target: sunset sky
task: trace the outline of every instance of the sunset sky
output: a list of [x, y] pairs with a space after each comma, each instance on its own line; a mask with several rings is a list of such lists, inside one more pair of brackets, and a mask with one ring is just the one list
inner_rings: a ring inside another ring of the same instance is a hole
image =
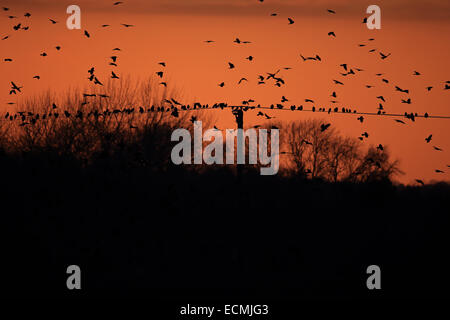
[[[165, 72], [164, 81], [181, 92], [180, 101], [186, 103], [194, 102], [240, 104], [242, 100], [252, 99], [263, 106], [279, 103], [282, 95], [289, 99], [285, 106], [293, 104], [309, 108], [313, 105], [303, 100], [313, 99], [316, 107], [345, 107], [364, 112], [376, 112], [380, 101], [376, 97], [381, 95], [387, 100], [383, 104], [387, 113], [416, 112], [450, 116], [450, 90], [444, 90], [445, 82], [450, 80], [450, 1], [396, 0], [383, 1], [311, 0], [223, 0], [123, 0], [123, 4], [113, 6], [114, 0], [86, 1], [15, 0], [1, 2], [0, 7], [9, 7], [9, 11], [0, 10], [0, 38], [10, 37], [0, 41], [0, 114], [16, 108], [6, 103], [20, 101], [49, 89], [61, 93], [70, 88], [89, 86], [86, 70], [95, 65], [99, 79], [107, 81], [112, 69], [121, 77], [127, 75], [137, 79], [150, 76], [161, 70]], [[361, 125], [356, 115], [279, 111], [267, 111], [278, 120], [287, 121], [314, 118], [324, 118], [343, 134], [357, 137], [366, 130], [370, 135], [365, 144], [388, 145], [394, 158], [398, 158], [405, 174], [397, 179], [404, 183], [413, 183], [415, 178], [427, 181], [450, 179], [450, 119], [417, 119], [415, 123], [402, 118], [367, 116]], [[381, 30], [370, 30], [362, 22], [368, 6], [374, 4], [381, 7]], [[73, 3], [81, 7], [81, 30], [68, 30], [66, 8]], [[216, 123], [219, 128], [234, 128], [235, 124], [230, 111], [211, 111], [217, 119]], [[278, 71], [287, 84], [279, 88], [270, 81], [258, 86], [258, 76]], [[246, 127], [265, 122], [252, 111], [246, 114]], [[343, 64], [365, 70], [345, 77], [341, 76]], [[16, 96], [9, 94], [11, 80], [23, 87], [23, 93]], [[118, 55], [118, 67], [108, 66], [110, 55]], [[323, 61], [302, 61], [300, 54], [306, 57], [319, 55]], [[12, 29], [18, 23], [30, 27], [29, 31]], [[234, 38], [251, 41], [251, 44], [235, 44]], [[409, 95], [395, 90], [395, 86], [410, 90]], [[337, 93], [337, 105], [331, 104], [333, 90]], [[431, 133], [434, 139], [428, 145], [424, 140]], [[401, 99], [411, 98], [412, 105], [401, 103]], [[380, 52], [392, 55], [383, 61], [380, 57]], [[333, 79], [344, 82], [343, 86], [334, 85]], [[117, 54], [111, 50], [118, 46], [123, 50]], [[243, 76], [250, 81], [237, 84]], [[83, 35], [85, 29], [91, 34], [90, 39]], [[162, 61], [168, 65], [164, 69], [157, 63]], [[444, 170], [444, 174], [435, 174], [435, 169]], [[289, 26], [287, 18], [291, 18], [296, 22]], [[229, 61], [237, 67], [229, 71]], [[396, 123], [395, 119], [405, 120], [406, 124]], [[32, 13], [30, 18], [23, 17], [25, 12]], [[126, 29], [121, 23], [135, 25]], [[326, 35], [334, 30], [336, 38]], [[14, 62], [4, 62], [4, 58], [11, 58]], [[390, 84], [382, 83], [382, 78], [388, 79]], [[336, 14], [327, 13], [327, 9], [335, 10]], [[434, 86], [430, 93], [425, 88], [429, 86]], [[420, 72], [421, 76], [413, 76], [414, 71]], [[48, 18], [59, 21], [53, 25]], [[433, 150], [436, 145], [444, 151]], [[223, 89], [217, 85], [225, 81]], [[215, 40], [210, 45], [204, 40]], [[244, 58], [254, 56], [251, 62]], [[103, 23], [111, 26], [102, 29]], [[39, 56], [46, 51], [47, 57]], [[40, 80], [32, 79], [39, 74]]]

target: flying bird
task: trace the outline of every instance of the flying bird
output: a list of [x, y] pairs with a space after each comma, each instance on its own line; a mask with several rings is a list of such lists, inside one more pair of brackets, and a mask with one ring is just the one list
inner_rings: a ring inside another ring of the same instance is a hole
[[327, 130], [331, 125], [332, 124], [321, 124], [321, 132], [323, 132]]
[[415, 181], [423, 186], [425, 185], [423, 181], [419, 179], [415, 179]]
[[90, 38], [90, 35], [88, 31], [86, 30], [85, 29], [84, 34], [87, 38]]
[[430, 143], [430, 142], [432, 139], [432, 134], [430, 134], [426, 139], [425, 137], [425, 141], [428, 143]]
[[380, 55], [382, 60], [386, 59], [387, 58], [392, 54], [390, 53], [386, 55], [381, 52], [379, 52]]
[[289, 25], [296, 23], [295, 22], [293, 19], [289, 18], [288, 17]]

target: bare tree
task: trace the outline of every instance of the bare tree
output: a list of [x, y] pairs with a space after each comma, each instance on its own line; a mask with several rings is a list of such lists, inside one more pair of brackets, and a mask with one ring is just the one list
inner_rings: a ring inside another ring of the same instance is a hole
[[369, 147], [367, 151], [363, 151], [361, 143], [356, 138], [345, 137], [341, 136], [337, 130], [332, 127], [324, 127], [327, 122], [315, 119], [315, 120], [298, 121], [288, 124], [284, 131], [282, 141], [289, 157], [294, 174], [303, 177], [319, 178], [333, 182], [344, 181], [363, 182], [384, 179], [391, 179], [397, 174], [402, 173], [398, 168], [398, 160], [390, 161], [390, 155], [386, 147], [381, 151], [373, 147]]

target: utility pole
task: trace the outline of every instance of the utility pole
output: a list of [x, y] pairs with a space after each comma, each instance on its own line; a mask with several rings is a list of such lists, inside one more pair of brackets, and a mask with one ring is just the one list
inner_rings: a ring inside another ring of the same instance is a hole
[[[237, 141], [236, 156], [238, 152], [239, 152], [240, 142], [244, 144], [244, 158], [245, 156], [245, 144], [243, 132], [244, 113], [241, 106], [236, 108], [232, 110], [232, 112], [235, 117], [237, 125]], [[236, 162], [237, 174], [237, 178], [238, 184], [242, 183], [242, 169], [243, 164], [239, 164], [237, 160]]]

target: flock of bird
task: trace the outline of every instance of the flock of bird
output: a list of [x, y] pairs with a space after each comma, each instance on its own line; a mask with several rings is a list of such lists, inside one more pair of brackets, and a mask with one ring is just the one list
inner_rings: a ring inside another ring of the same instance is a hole
[[[160, 106], [131, 108], [86, 112], [80, 110], [73, 114], [68, 111], [63, 111], [53, 102], [52, 111], [39, 114], [30, 112], [20, 111], [14, 114], [7, 112], [4, 117], [5, 120], [21, 120], [20, 126], [33, 125], [37, 121], [52, 118], [57, 119], [61, 117], [73, 117], [82, 119], [84, 117], [105, 117], [119, 113], [127, 114], [157, 112], [167, 112], [174, 117], [178, 117], [180, 111], [186, 111], [204, 109], [211, 109], [240, 108], [245, 111], [252, 109], [266, 109], [319, 112], [334, 113], [338, 112], [356, 114], [364, 114], [351, 109], [334, 107], [332, 108], [316, 107], [314, 99], [305, 99], [305, 103], [309, 104], [307, 109], [302, 105], [298, 106], [292, 105], [288, 107], [284, 105], [290, 101], [283, 95], [279, 103], [273, 104], [269, 107], [251, 106], [256, 101], [252, 99], [244, 100], [241, 107], [235, 107], [229, 106], [225, 103], [217, 103], [211, 106], [196, 103], [192, 106], [183, 104], [173, 99], [164, 99]], [[264, 85], [271, 83], [277, 87], [285, 86], [286, 82], [280, 74], [282, 70], [290, 70], [290, 67], [279, 68], [276, 72], [266, 72], [255, 77], [258, 85]], [[365, 70], [343, 63], [338, 66], [342, 68], [341, 77], [348, 77], [355, 76]], [[305, 63], [320, 63], [324, 60], [316, 53], [306, 56], [300, 53], [299, 61]], [[104, 83], [95, 75], [95, 67], [91, 67], [88, 71], [88, 80], [94, 84], [101, 87]], [[376, 115], [387, 115], [384, 104], [387, 100], [381, 95], [376, 97], [379, 101]], [[11, 80], [9, 91], [10, 96], [22, 93], [23, 86]], [[89, 103], [88, 99], [93, 97], [110, 98], [107, 94], [84, 93], [82, 105]], [[427, 113], [421, 114], [404, 112], [404, 118], [414, 122], [416, 117], [432, 117]], [[13, 32], [30, 30], [30, 27], [23, 22], [12, 25]], [[164, 79], [164, 69], [156, 72], [156, 76], [160, 78], [160, 85], [167, 87], [167, 83]], [[394, 85], [393, 90], [406, 95], [410, 95], [410, 90]], [[115, 54], [110, 57], [109, 66], [118, 67], [118, 56]], [[339, 104], [337, 89], [330, 94], [332, 104]], [[238, 45], [252, 44], [251, 41], [237, 38], [232, 42]], [[378, 51], [380, 60], [387, 60], [392, 54]], [[274, 118], [265, 112], [258, 111], [257, 116], [262, 117], [267, 120]], [[8, 13], [7, 18], [13, 20], [19, 17], [9, 14], [11, 8], [3, 7], [3, 11]], [[345, 85], [343, 80], [331, 79], [337, 88]], [[374, 75], [381, 78], [382, 83], [391, 84], [381, 72]], [[411, 98], [407, 96], [400, 101], [408, 105], [412, 104]], [[120, 79], [116, 72], [111, 71], [110, 78], [114, 80]], [[443, 90], [450, 90], [450, 81], [444, 81]], [[236, 84], [239, 85], [250, 80], [242, 76]], [[296, 21], [291, 17], [287, 17], [287, 25], [293, 25]], [[365, 132], [358, 138], [362, 141], [369, 137], [369, 133]], [[232, 62], [228, 62], [228, 70], [236, 69], [236, 65]], [[433, 135], [431, 134], [424, 139], [425, 143], [431, 143]], [[326, 14], [337, 15], [336, 10], [326, 9]], [[31, 13], [27, 12], [22, 15], [26, 21], [31, 18]], [[216, 41], [214, 40], [204, 40], [205, 45], [213, 45]], [[13, 63], [12, 57], [3, 58], [4, 63]], [[323, 124], [321, 128], [323, 132], [328, 129], [331, 124]], [[335, 31], [330, 31], [327, 36], [337, 38]], [[411, 75], [416, 77], [421, 76], [420, 72], [414, 70]], [[49, 22], [54, 25], [60, 22], [48, 17]], [[125, 2], [120, 1], [112, 3], [113, 7], [121, 5]], [[423, 89], [430, 92], [435, 86], [429, 85]], [[245, 58], [250, 63], [254, 60], [254, 56], [251, 55]], [[161, 68], [166, 68], [166, 62], [157, 62]], [[364, 122], [364, 116], [362, 115], [355, 119], [360, 122]], [[432, 146], [435, 151], [442, 152], [443, 148]], [[91, 34], [84, 29], [84, 36], [90, 38]], [[135, 27], [130, 24], [120, 24], [126, 28]], [[9, 39], [10, 35], [1, 37], [2, 42]], [[397, 123], [406, 124], [404, 120], [394, 119]], [[222, 88], [227, 84], [222, 81], [217, 85]], [[377, 148], [381, 153], [384, 149], [380, 143]], [[113, 48], [112, 52], [120, 52], [121, 48]], [[45, 58], [49, 55], [43, 51], [40, 55]], [[421, 179], [416, 179], [416, 183], [425, 184]], [[435, 173], [444, 173], [444, 170], [436, 169]], [[40, 80], [40, 75], [34, 75], [33, 79]], [[378, 49], [370, 49], [368, 53], [374, 53]], [[367, 84], [365, 88], [370, 89], [375, 86]], [[272, 17], [278, 16], [278, 13], [270, 13]], [[55, 46], [56, 51], [61, 50], [61, 46]], [[101, 28], [106, 28], [111, 25], [103, 24]], [[367, 44], [358, 44], [358, 47], [365, 47]], [[190, 121], [194, 121], [198, 118], [193, 116]], [[376, 39], [369, 38], [370, 43]], [[263, 4], [265, 0], [257, 0]], [[367, 17], [361, 22], [366, 23]], [[136, 126], [130, 125], [131, 130]], [[7, 102], [11, 105], [15, 103]]]

